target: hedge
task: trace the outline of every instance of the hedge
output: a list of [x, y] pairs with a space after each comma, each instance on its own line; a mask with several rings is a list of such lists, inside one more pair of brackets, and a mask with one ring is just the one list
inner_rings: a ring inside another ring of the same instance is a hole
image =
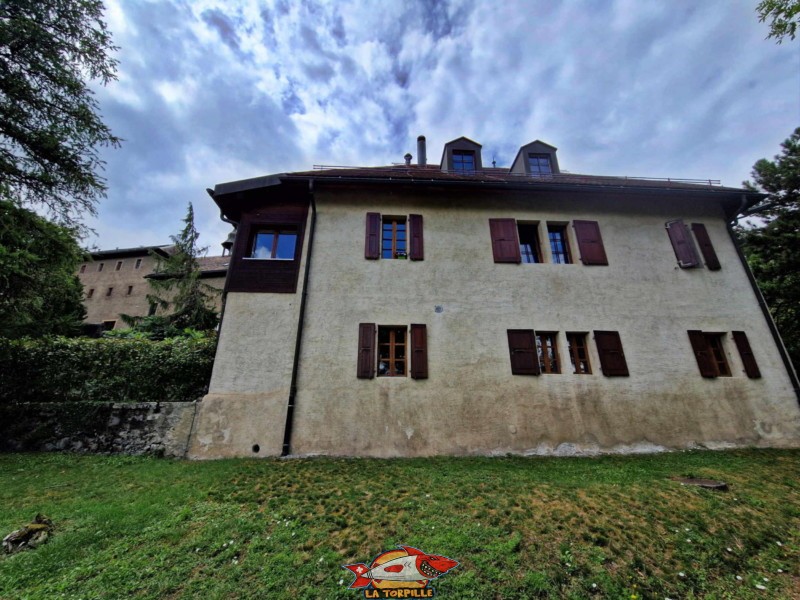
[[0, 403], [93, 401], [102, 402], [190, 401], [201, 398], [207, 391], [215, 352], [216, 340], [176, 338], [160, 341], [125, 339], [47, 338], [35, 340], [14, 340], [0, 339]]

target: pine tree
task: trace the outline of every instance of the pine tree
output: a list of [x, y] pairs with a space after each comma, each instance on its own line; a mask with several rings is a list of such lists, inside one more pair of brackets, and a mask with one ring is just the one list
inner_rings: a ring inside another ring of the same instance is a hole
[[782, 152], [771, 161], [764, 159], [757, 161], [753, 168], [752, 175], [755, 185], [748, 181], [744, 182], [745, 187], [765, 192], [768, 196], [765, 200], [747, 212], [745, 216], [756, 216], [759, 220], [758, 224], [737, 228], [749, 264], [765, 298], [794, 365], [800, 365], [800, 126], [782, 145]]
[[147, 296], [149, 303], [166, 312], [165, 318], [171, 328], [178, 331], [188, 328], [203, 331], [215, 329], [218, 321], [218, 315], [214, 307], [214, 300], [219, 291], [201, 280], [198, 259], [208, 248], [198, 248], [197, 243], [199, 235], [195, 227], [193, 207], [190, 203], [184, 220], [184, 229], [176, 236], [170, 236], [174, 246], [168, 257], [152, 254], [156, 259], [155, 276], [150, 279], [152, 293]]

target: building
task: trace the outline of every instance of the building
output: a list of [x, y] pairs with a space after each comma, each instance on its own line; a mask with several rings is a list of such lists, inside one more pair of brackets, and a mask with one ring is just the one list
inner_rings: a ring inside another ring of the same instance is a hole
[[509, 169], [483, 166], [480, 145], [464, 137], [445, 144], [440, 165], [426, 165], [425, 140], [420, 137], [417, 164], [372, 168], [336, 168], [274, 175], [220, 184], [211, 193], [225, 220], [239, 224], [226, 284], [226, 305], [210, 390], [198, 408], [189, 454], [192, 458], [292, 455], [420, 456], [442, 454], [561, 454], [652, 451], [693, 447], [796, 446], [800, 441], [797, 379], [728, 225], [733, 216], [763, 196], [715, 182], [576, 175], [560, 171], [556, 148], [537, 140], [522, 147]]
[[[146, 297], [151, 291], [149, 279], [158, 276], [155, 272], [156, 260], [153, 255], [167, 257], [173, 246], [150, 246], [133, 248], [98, 251], [90, 253], [90, 260], [79, 265], [78, 276], [84, 287], [84, 303], [87, 313], [84, 325], [107, 330], [127, 327], [119, 315], [141, 316], [151, 314], [151, 307]], [[201, 277], [214, 287], [221, 290], [224, 286], [230, 256], [200, 257]], [[221, 310], [221, 294], [217, 300], [217, 310]]]

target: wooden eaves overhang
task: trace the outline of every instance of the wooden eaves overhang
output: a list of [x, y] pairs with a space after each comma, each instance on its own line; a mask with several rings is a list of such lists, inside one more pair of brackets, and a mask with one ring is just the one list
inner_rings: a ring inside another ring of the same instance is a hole
[[701, 201], [712, 201], [720, 203], [729, 221], [743, 211], [755, 205], [765, 198], [765, 194], [744, 189], [680, 180], [657, 180], [653, 179], [562, 174], [545, 177], [534, 177], [511, 174], [505, 169], [490, 169], [466, 174], [441, 171], [438, 167], [397, 168], [393, 167], [372, 168], [340, 168], [277, 174], [219, 184], [209, 193], [218, 205], [224, 220], [238, 222], [243, 211], [264, 201], [270, 196], [293, 191], [306, 193], [312, 180], [317, 189], [329, 186], [395, 186], [412, 188], [473, 190], [480, 189], [526, 191], [616, 194], [694, 198]]

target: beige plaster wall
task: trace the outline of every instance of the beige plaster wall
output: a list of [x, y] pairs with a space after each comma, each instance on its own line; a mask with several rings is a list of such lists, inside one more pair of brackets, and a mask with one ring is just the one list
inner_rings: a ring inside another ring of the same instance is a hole
[[[513, 198], [490, 193], [423, 197], [390, 191], [316, 192], [318, 216], [297, 392], [292, 454], [407, 456], [442, 454], [559, 454], [648, 451], [696, 446], [797, 445], [800, 438], [800, 411], [789, 379], [728, 234], [721, 211], [712, 204], [653, 197], [521, 194]], [[190, 457], [253, 455], [252, 445], [258, 443], [261, 455], [280, 454], [301, 289], [295, 294], [229, 294], [210, 393], [200, 406]], [[488, 219], [501, 217], [545, 223], [589, 219], [598, 220], [610, 266], [587, 267], [577, 263], [579, 252], [570, 227], [571, 246], [577, 265], [493, 263]], [[430, 379], [384, 378], [356, 379], [358, 323], [392, 325], [427, 324]], [[423, 214], [425, 261], [364, 260], [364, 218], [369, 210], [388, 215]], [[506, 330], [513, 327], [558, 332], [563, 374], [511, 375]], [[631, 376], [614, 378], [603, 377], [592, 335], [588, 336], [593, 375], [572, 375], [564, 333], [595, 330], [619, 331]], [[721, 271], [679, 269], [663, 224], [672, 218], [705, 223], [722, 265]], [[724, 343], [733, 377], [708, 380], [701, 377], [686, 333], [690, 329], [728, 333]], [[763, 376], [760, 380], [748, 380], [730, 335], [731, 330], [746, 331]]]

